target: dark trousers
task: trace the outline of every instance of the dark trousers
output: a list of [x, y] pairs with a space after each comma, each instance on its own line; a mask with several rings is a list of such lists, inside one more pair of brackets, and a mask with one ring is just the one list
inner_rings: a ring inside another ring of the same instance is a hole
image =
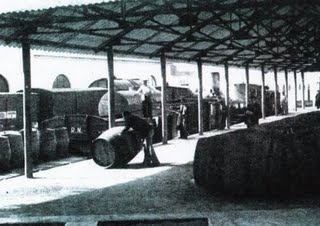
[[144, 164], [149, 165], [154, 165], [156, 166], [160, 164], [160, 163], [157, 157], [153, 147], [153, 141], [154, 129], [151, 127], [149, 130], [147, 135], [145, 139], [146, 143], [146, 147], [144, 149], [145, 155], [144, 160]]
[[146, 118], [152, 118], [152, 105], [151, 100], [147, 99], [146, 98], [143, 102], [142, 100], [142, 106], [143, 116]]

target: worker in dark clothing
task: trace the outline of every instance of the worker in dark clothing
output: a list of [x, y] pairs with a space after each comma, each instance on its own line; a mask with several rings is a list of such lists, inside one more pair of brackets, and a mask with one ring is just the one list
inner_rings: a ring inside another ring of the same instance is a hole
[[122, 133], [123, 133], [127, 132], [131, 127], [143, 140], [144, 138], [146, 142], [146, 146], [144, 149], [145, 154], [143, 164], [145, 166], [159, 166], [160, 164], [159, 160], [158, 159], [154, 150], [152, 141], [154, 133], [154, 130], [152, 125], [148, 123], [148, 121], [130, 113], [131, 112], [125, 111], [124, 110], [123, 115], [125, 122], [125, 127]]
[[320, 89], [316, 95], [315, 100], [315, 105], [317, 108], [318, 110], [320, 107]]
[[259, 103], [258, 103], [256, 98], [253, 94], [251, 97], [250, 95], [250, 102], [247, 107], [245, 114], [245, 122], [247, 126], [247, 128], [249, 128], [259, 124], [259, 120], [261, 113], [261, 107]]
[[219, 96], [219, 100], [218, 104], [219, 102], [218, 109], [219, 113], [218, 114], [218, 128], [216, 129], [221, 130], [225, 129], [226, 124], [227, 112], [227, 107], [224, 100], [220, 97]]
[[188, 137], [187, 121], [188, 117], [188, 108], [186, 104], [185, 103], [185, 99], [183, 98], [181, 98], [180, 101], [181, 102], [179, 108], [177, 122], [177, 128], [180, 132], [180, 138], [183, 139], [187, 139]]

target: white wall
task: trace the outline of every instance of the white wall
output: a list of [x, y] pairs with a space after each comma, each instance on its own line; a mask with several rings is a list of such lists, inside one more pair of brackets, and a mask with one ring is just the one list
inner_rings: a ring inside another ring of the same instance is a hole
[[[107, 58], [99, 56], [70, 54], [62, 53], [54, 53], [42, 51], [31, 51], [32, 87], [50, 89], [57, 75], [64, 74], [69, 78], [72, 88], [87, 88], [94, 80], [102, 78], [108, 77], [108, 71]], [[152, 74], [156, 79], [157, 85], [161, 86], [161, 70], [159, 60], [119, 58], [115, 57], [114, 68], [116, 78], [133, 78], [148, 79]], [[21, 49], [0, 46], [0, 73], [8, 80], [10, 92], [15, 92], [23, 88], [22, 58]], [[188, 82], [192, 90], [197, 89], [198, 85], [197, 67], [196, 63], [178, 63], [167, 60], [167, 80], [170, 85], [179, 85], [181, 78], [175, 76], [171, 76], [171, 64], [176, 67], [177, 74], [182, 74], [189, 75], [183, 80]], [[220, 76], [220, 90], [225, 93], [226, 88], [224, 67], [203, 65], [203, 79], [204, 97], [209, 94], [211, 88], [211, 72], [219, 72]], [[234, 84], [245, 82], [245, 69], [241, 68], [229, 67], [230, 98], [235, 98], [234, 91]], [[319, 87], [320, 73], [305, 73], [305, 97], [307, 100], [307, 92], [308, 84], [310, 84], [310, 97], [313, 101]], [[288, 77], [288, 81], [290, 86], [289, 95], [289, 108], [294, 109], [294, 85], [293, 72], [289, 72]], [[261, 85], [261, 71], [257, 69], [256, 70], [250, 69], [250, 83]], [[270, 87], [270, 90], [274, 90], [274, 72], [271, 71], [265, 74], [265, 84]], [[282, 88], [285, 83], [285, 77], [283, 72], [278, 72], [278, 84], [281, 92]], [[297, 73], [298, 96], [298, 100], [301, 100], [301, 90], [299, 90], [299, 84], [301, 84], [301, 73]]]

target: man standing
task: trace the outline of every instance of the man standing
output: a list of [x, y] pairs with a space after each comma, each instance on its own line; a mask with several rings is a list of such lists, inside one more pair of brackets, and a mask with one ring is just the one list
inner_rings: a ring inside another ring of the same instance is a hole
[[149, 87], [147, 83], [147, 80], [144, 80], [143, 83], [137, 91], [136, 93], [140, 95], [142, 102], [142, 107], [143, 115], [145, 118], [149, 118], [152, 119], [152, 92], [153, 92], [152, 88]]
[[260, 105], [257, 101], [256, 97], [253, 94], [250, 98], [250, 102], [247, 107], [247, 109], [245, 113], [246, 117], [245, 122], [246, 123], [248, 128], [259, 124], [259, 119], [261, 115], [261, 109]]
[[136, 131], [139, 136], [146, 141], [146, 148], [144, 148], [145, 155], [144, 158], [143, 165], [146, 166], [159, 166], [160, 164], [153, 147], [152, 139], [154, 134], [153, 126], [152, 125], [148, 123], [148, 121], [130, 113], [131, 112], [125, 111], [124, 110], [123, 115], [125, 122], [125, 127], [122, 133], [128, 132], [127, 131], [131, 128], [135, 131]]
[[177, 127], [180, 131], [180, 138], [185, 139], [189, 138], [188, 137], [187, 121], [188, 115], [188, 109], [186, 104], [185, 103], [185, 99], [183, 98], [181, 98], [181, 102], [179, 108], [177, 123]]
[[318, 110], [320, 107], [320, 91], [319, 89], [317, 95], [316, 93], [315, 101], [315, 105], [317, 108]]

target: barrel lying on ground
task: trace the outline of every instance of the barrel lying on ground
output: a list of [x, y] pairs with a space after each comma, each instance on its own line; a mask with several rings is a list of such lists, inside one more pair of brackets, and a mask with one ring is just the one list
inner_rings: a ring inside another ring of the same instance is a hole
[[93, 141], [92, 148], [92, 153], [93, 159], [95, 163], [101, 166], [108, 167], [119, 167], [123, 166], [133, 159], [138, 153], [142, 149], [143, 143], [141, 139], [134, 132], [129, 130], [126, 134], [121, 134], [121, 131], [125, 128], [122, 126], [114, 127], [108, 130], [101, 134], [98, 138]]
[[196, 183], [205, 187], [214, 192], [242, 195], [242, 194], [253, 195], [292, 195], [310, 193], [319, 193], [320, 187], [320, 112], [296, 116], [298, 117], [286, 118], [283, 122], [279, 121], [259, 126], [255, 128], [240, 130], [215, 136], [200, 139], [197, 144], [194, 161], [194, 175]]

